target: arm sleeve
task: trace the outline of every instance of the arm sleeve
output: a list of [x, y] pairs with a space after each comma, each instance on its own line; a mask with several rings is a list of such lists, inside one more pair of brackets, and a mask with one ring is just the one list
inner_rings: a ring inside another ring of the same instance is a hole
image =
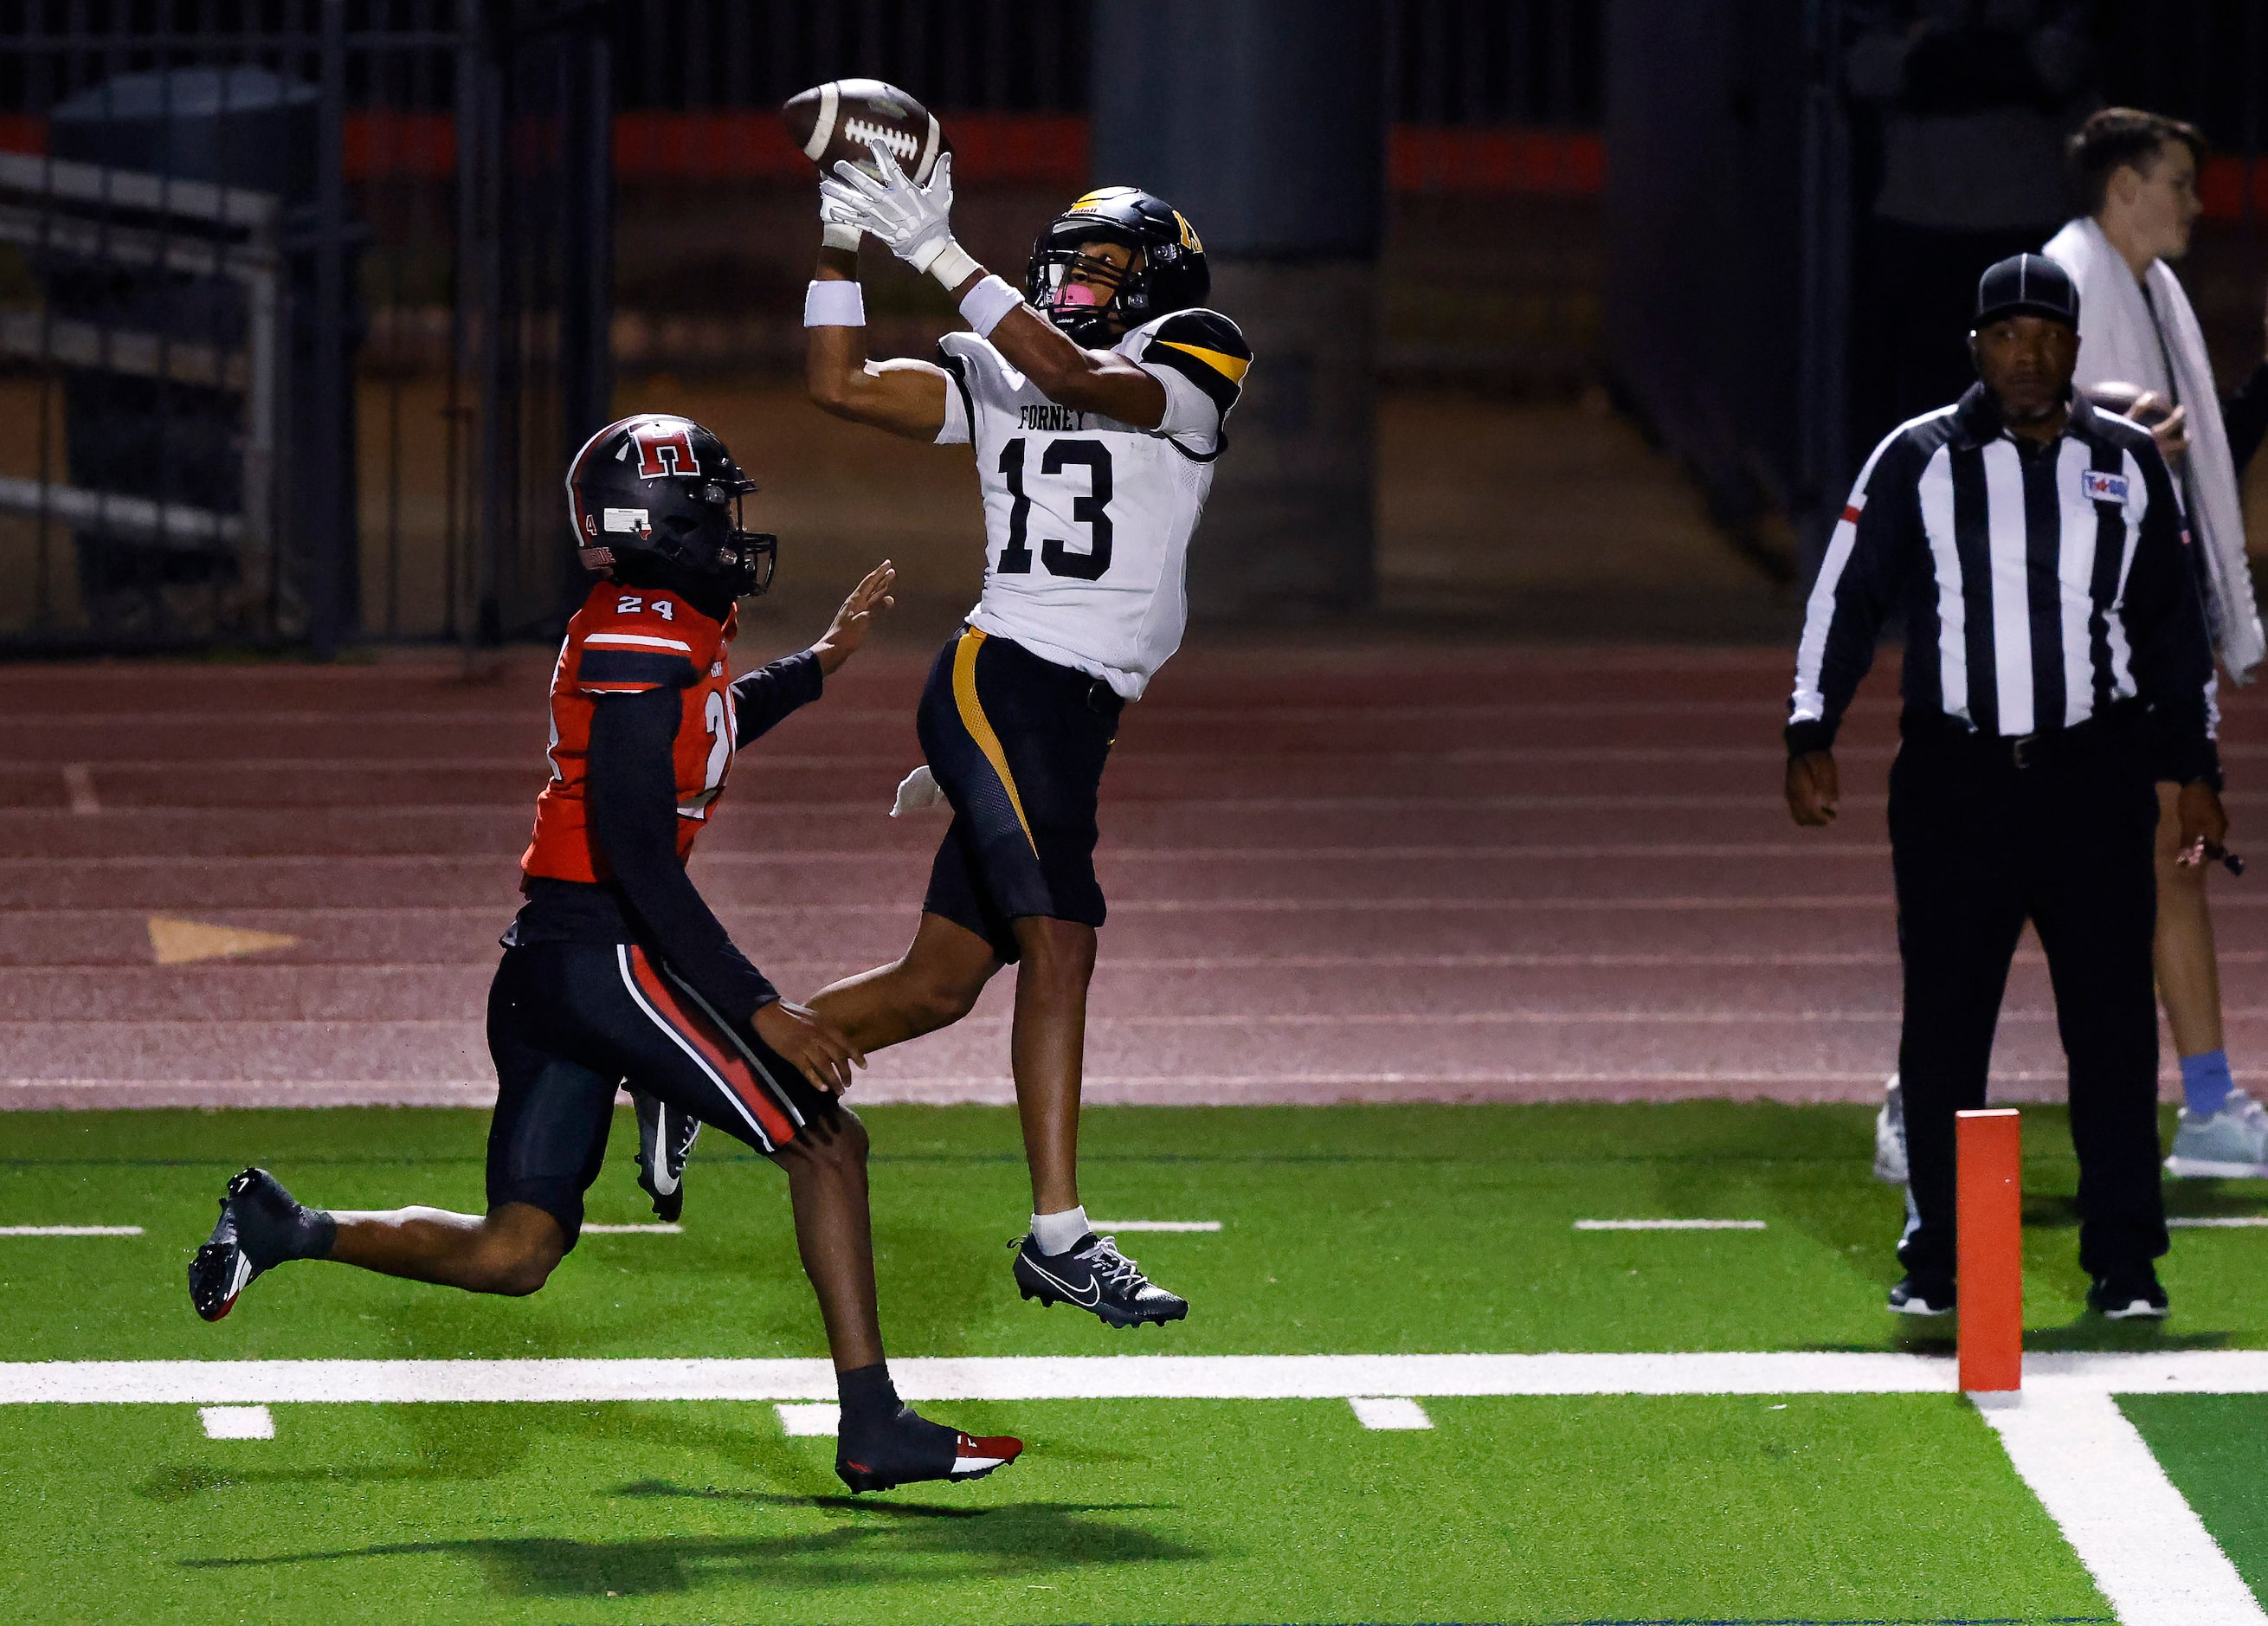
[[591, 727], [586, 787], [591, 832], [626, 904], [669, 965], [717, 1012], [743, 1022], [757, 1009], [779, 999], [778, 992], [739, 951], [687, 874], [677, 854], [673, 750], [682, 706], [680, 691], [659, 688], [644, 693], [608, 698], [596, 706]]
[[1210, 452], [1218, 447], [1222, 425], [1221, 410], [1202, 389], [1176, 370], [1149, 365], [1146, 361], [1142, 365], [1163, 385], [1167, 403], [1160, 422], [1150, 433], [1167, 439], [1188, 440], [1195, 451]]
[[2183, 784], [2203, 779], [2220, 787], [2220, 763], [2212, 735], [2209, 686], [2213, 676], [2211, 647], [2189, 539], [2167, 468], [2153, 445], [2145, 444], [2127, 453], [2144, 482], [2148, 497], [2124, 593], [2124, 616], [2132, 648], [2132, 668], [2139, 693], [2148, 712], [2154, 777]]
[[949, 376], [944, 422], [933, 443], [939, 445], [973, 444], [975, 437], [975, 414], [967, 360], [941, 341], [937, 351], [937, 363]]
[[770, 663], [735, 681], [733, 686], [736, 722], [736, 749], [748, 745], [801, 706], [821, 698], [825, 677], [817, 655], [807, 649]]
[[1834, 531], [1808, 602], [1785, 738], [1790, 757], [1832, 749], [1843, 714], [1872, 663], [1883, 620], [1901, 588], [1919, 544], [1916, 458], [1896, 432], [1878, 447], [1860, 474]]
[[2249, 462], [2268, 433], [2268, 360], [2261, 362], [2243, 384], [2222, 403], [2224, 425], [2235, 469], [2241, 479]]

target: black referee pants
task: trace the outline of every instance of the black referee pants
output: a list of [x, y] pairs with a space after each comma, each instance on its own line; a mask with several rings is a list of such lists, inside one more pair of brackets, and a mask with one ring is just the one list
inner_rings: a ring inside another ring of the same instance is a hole
[[1940, 719], [1911, 716], [1890, 777], [1889, 809], [1904, 990], [1900, 1057], [1910, 1171], [1908, 1222], [1898, 1255], [1910, 1272], [1952, 1273], [1955, 1263], [1955, 1112], [1984, 1105], [1989, 1059], [2010, 964], [2025, 920], [2033, 922], [2048, 962], [2069, 1077], [2070, 1127], [2080, 1164], [2080, 1267], [2096, 1276], [2167, 1253], [2157, 1138], [2157, 1037], [2152, 949], [2156, 903], [2153, 845], [2158, 808], [2139, 726], [2123, 712], [2040, 743], [2018, 767], [2007, 743], [1948, 733]]

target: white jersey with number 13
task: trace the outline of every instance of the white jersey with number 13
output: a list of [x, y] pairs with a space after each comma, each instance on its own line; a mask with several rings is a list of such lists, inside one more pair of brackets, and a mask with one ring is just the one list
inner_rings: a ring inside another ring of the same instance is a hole
[[968, 624], [989, 634], [1012, 639], [1042, 658], [1102, 677], [1123, 698], [1138, 698], [1151, 676], [1178, 647], [1187, 624], [1186, 559], [1250, 354], [1235, 325], [1214, 311], [1178, 311], [1132, 330], [1114, 348], [1159, 378], [1167, 395], [1164, 420], [1151, 431], [1055, 404], [984, 339], [964, 331], [944, 337], [939, 360], [951, 376], [940, 443], [973, 445], [985, 511], [988, 554], [983, 594]]

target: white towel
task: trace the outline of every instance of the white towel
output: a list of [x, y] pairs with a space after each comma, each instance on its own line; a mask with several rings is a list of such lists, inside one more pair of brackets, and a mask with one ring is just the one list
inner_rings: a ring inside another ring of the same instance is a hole
[[2268, 648], [2250, 581], [2235, 469], [2223, 426], [2220, 401], [2202, 332], [2182, 284], [2162, 260], [2148, 269], [2148, 301], [2125, 261], [2092, 218], [2082, 218], [2068, 223], [2043, 249], [2071, 274], [2080, 295], [2080, 345], [2075, 382], [2081, 389], [2107, 381], [2126, 381], [2156, 389], [2186, 407], [2188, 454], [2181, 479], [2192, 534], [2203, 551], [2209, 593], [2208, 614], [2220, 658], [2235, 683], [2244, 684]]
[[911, 812], [925, 811], [947, 806], [947, 800], [925, 762], [908, 774], [898, 787], [890, 817], [898, 817]]

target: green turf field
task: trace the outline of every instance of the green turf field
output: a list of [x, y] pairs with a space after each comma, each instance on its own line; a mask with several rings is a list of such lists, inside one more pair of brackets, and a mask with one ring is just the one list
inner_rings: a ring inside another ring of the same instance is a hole
[[[1369, 1431], [1342, 1401], [987, 1401], [925, 1408], [967, 1428], [1024, 1434], [1027, 1457], [990, 1481], [852, 1501], [831, 1476], [832, 1440], [786, 1438], [773, 1407], [755, 1403], [278, 1405], [273, 1440], [207, 1440], [191, 1405], [0, 1408], [0, 1507], [19, 1561], [0, 1571], [0, 1619], [13, 1621], [1319, 1622], [2107, 1620], [2105, 1601], [1975, 1410], [1955, 1396], [1431, 1398], [1428, 1432]], [[1944, 1347], [1883, 1312], [1899, 1196], [1867, 1179], [1867, 1112], [1695, 1103], [1681, 1106], [1106, 1110], [1089, 1114], [1086, 1198], [1098, 1218], [1221, 1221], [1220, 1232], [1126, 1236], [1128, 1251], [1196, 1305], [1184, 1325], [1124, 1334], [1016, 1299], [1004, 1249], [1027, 1207], [1012, 1114], [994, 1109], [874, 1109], [875, 1202], [886, 1331], [895, 1356], [1907, 1349]], [[190, 1313], [181, 1274], [228, 1173], [256, 1159], [320, 1204], [480, 1206], [483, 1117], [465, 1112], [11, 1114], [0, 1171], [0, 1224], [144, 1225], [140, 1238], [0, 1238], [12, 1361], [822, 1355], [776, 1171], [718, 1137], [696, 1156], [683, 1236], [591, 1236], [533, 1299], [482, 1299], [310, 1265], [263, 1277], [217, 1327]], [[2033, 1348], [2268, 1348], [2268, 1231], [2182, 1231], [2163, 1271], [2176, 1312], [2165, 1329], [2118, 1330], [2083, 1316], [2060, 1115], [2028, 1110], [2028, 1319]], [[2255, 1591], [2268, 1588], [2267, 1398], [2179, 1394], [2121, 1403]], [[1764, 1231], [1577, 1232], [1578, 1218], [1760, 1218]], [[2268, 1212], [2268, 1186], [2174, 1185], [2177, 1212]], [[625, 1160], [592, 1194], [594, 1223], [647, 1218]]]

